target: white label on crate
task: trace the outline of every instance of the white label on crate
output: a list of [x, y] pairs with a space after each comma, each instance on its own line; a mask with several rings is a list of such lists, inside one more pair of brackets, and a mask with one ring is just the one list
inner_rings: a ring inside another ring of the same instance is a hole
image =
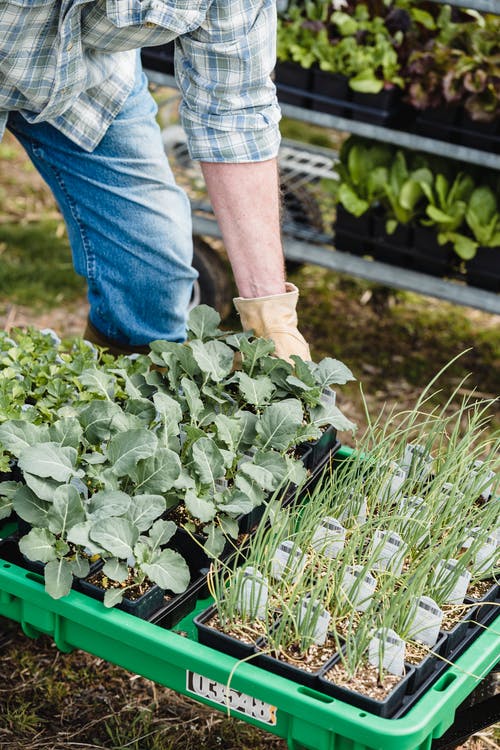
[[322, 389], [320, 397], [320, 402], [324, 407], [331, 406], [335, 406], [336, 402], [336, 391], [328, 387]]
[[410, 443], [406, 445], [404, 456], [402, 462], [402, 467], [405, 471], [407, 475], [411, 475], [414, 479], [421, 480], [427, 477], [431, 470], [433, 461], [432, 457], [424, 446]]
[[347, 597], [357, 611], [366, 611], [372, 599], [376, 586], [376, 580], [371, 574], [364, 572], [362, 566], [347, 566], [343, 577], [342, 586]]
[[291, 577], [292, 582], [295, 582], [301, 573], [305, 565], [306, 559], [304, 554], [300, 548], [291, 540], [284, 540], [278, 547], [272, 560], [271, 569], [271, 574], [273, 578], [280, 580], [286, 571]]
[[201, 697], [219, 705], [228, 707], [235, 712], [254, 719], [268, 725], [275, 726], [277, 722], [277, 707], [230, 687], [226, 684], [218, 682], [200, 674], [186, 670], [186, 689], [188, 693]]
[[387, 499], [393, 497], [400, 490], [406, 479], [406, 473], [394, 460], [390, 465], [386, 476], [380, 489], [378, 499], [382, 502]]
[[441, 626], [444, 614], [434, 600], [427, 596], [421, 596], [415, 600], [413, 612], [413, 618], [408, 631], [408, 638], [413, 639], [430, 647], [434, 646], [438, 639]]
[[[311, 601], [310, 596], [305, 596], [301, 603], [297, 621], [298, 629], [303, 628], [302, 632], [312, 637], [315, 645], [324, 645], [326, 641], [331, 615], [322, 605], [319, 601]], [[314, 622], [314, 628], [311, 634], [310, 627]]]
[[315, 529], [311, 543], [312, 547], [318, 552], [329, 558], [335, 558], [343, 548], [345, 540], [346, 531], [337, 519], [330, 517], [325, 517]]
[[474, 572], [477, 574], [487, 572], [491, 567], [492, 571], [498, 563], [498, 549], [500, 543], [496, 535], [493, 534], [488, 537], [483, 545], [478, 550], [474, 559]]
[[[455, 582], [452, 588], [447, 594], [444, 601], [451, 604], [459, 604], [463, 603], [471, 577], [471, 573], [465, 570], [460, 573], [458, 578]], [[456, 567], [460, 562], [455, 559], [451, 558], [446, 560], [440, 560], [436, 566], [436, 581], [446, 586], [448, 580], [454, 579], [454, 572]]]
[[340, 520], [343, 521], [353, 518], [355, 518], [358, 524], [362, 526], [366, 521], [368, 509], [368, 502], [367, 497], [357, 493], [350, 493], [347, 505], [340, 516]]
[[241, 614], [252, 618], [265, 619], [267, 610], [268, 590], [268, 581], [261, 573], [252, 566], [248, 566], [242, 573], [243, 578], [239, 592], [239, 598], [236, 605], [238, 610]]
[[[493, 489], [493, 484], [496, 477], [496, 473], [493, 470], [481, 471], [481, 467], [483, 466], [484, 462], [480, 460], [476, 460], [474, 463], [475, 470], [470, 473], [472, 479], [471, 482], [472, 486], [476, 485], [481, 487], [480, 497], [487, 501], [491, 496]], [[479, 481], [475, 478], [480, 477]], [[483, 476], [480, 476], [482, 472]]]
[[407, 550], [407, 545], [397, 532], [382, 530], [375, 530], [373, 537], [372, 547], [375, 555], [374, 562], [374, 569], [391, 571], [394, 575], [399, 576], [401, 573], [405, 555]]
[[391, 629], [387, 628], [376, 632], [369, 644], [369, 662], [375, 667], [380, 667], [395, 675], [402, 675], [404, 672], [404, 663], [406, 643]]

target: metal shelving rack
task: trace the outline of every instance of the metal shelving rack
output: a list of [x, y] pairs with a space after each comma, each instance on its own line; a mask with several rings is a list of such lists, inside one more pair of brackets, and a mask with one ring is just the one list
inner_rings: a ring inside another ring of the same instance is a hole
[[[500, 314], [500, 295], [458, 282], [438, 278], [422, 273], [334, 250], [334, 236], [323, 232], [299, 232], [296, 226], [290, 228], [285, 225], [283, 231], [284, 252], [287, 259], [296, 262], [312, 263], [336, 271], [393, 287], [412, 291], [458, 304], [472, 307], [494, 314]], [[296, 120], [326, 128], [358, 135], [383, 142], [389, 142], [407, 148], [441, 156], [468, 163], [500, 170], [500, 156], [483, 151], [403, 131], [328, 114], [283, 103], [281, 108], [284, 115]], [[193, 230], [195, 235], [221, 238], [215, 219], [205, 205], [199, 205], [194, 202], [193, 207]], [[431, 0], [433, 2], [500, 15], [500, 0]], [[176, 87], [175, 77], [148, 70], [148, 76], [151, 82], [159, 85]], [[303, 173], [307, 173], [309, 166], [306, 158], [302, 164]], [[313, 153], [315, 148], [304, 145], [304, 150]], [[331, 151], [331, 158], [336, 160], [336, 153]]]

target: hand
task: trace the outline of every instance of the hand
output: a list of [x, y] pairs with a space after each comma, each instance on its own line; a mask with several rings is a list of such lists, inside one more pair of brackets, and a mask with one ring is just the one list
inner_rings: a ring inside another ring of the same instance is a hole
[[286, 283], [286, 293], [256, 298], [249, 298], [237, 297], [233, 301], [240, 317], [243, 330], [253, 330], [255, 336], [273, 340], [275, 347], [275, 355], [290, 362], [291, 355], [297, 355], [306, 362], [311, 360], [309, 346], [298, 329], [296, 307], [299, 294], [297, 287], [290, 283]]

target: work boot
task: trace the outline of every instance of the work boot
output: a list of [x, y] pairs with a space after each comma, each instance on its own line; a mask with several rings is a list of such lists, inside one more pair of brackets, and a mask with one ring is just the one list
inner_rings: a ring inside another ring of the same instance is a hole
[[136, 353], [143, 354], [147, 354], [151, 351], [148, 345], [138, 345], [132, 346], [121, 343], [108, 338], [93, 325], [88, 318], [86, 326], [83, 336], [83, 338], [98, 346], [107, 350], [107, 352], [115, 356], [124, 355], [128, 355]]

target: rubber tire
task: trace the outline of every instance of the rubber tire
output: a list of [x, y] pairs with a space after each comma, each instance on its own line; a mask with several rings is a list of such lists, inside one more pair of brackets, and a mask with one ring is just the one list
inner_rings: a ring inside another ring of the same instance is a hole
[[212, 248], [208, 242], [198, 236], [193, 236], [193, 243], [194, 252], [192, 264], [199, 276], [194, 285], [190, 308], [200, 304], [205, 304], [217, 310], [223, 320], [229, 315], [232, 306], [233, 286], [228, 269], [216, 250]]

